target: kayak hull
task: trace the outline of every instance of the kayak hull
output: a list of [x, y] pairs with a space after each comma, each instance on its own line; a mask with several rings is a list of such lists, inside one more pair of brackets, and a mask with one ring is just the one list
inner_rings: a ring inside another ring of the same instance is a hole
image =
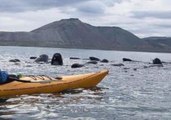
[[15, 81], [15, 80], [11, 82], [0, 85], [0, 97], [7, 97], [19, 95], [28, 94], [32, 94], [49, 93], [55, 93], [60, 92], [65, 90], [81, 88], [90, 88], [95, 86], [108, 74], [108, 70], [103, 70], [98, 72], [92, 73], [82, 74], [78, 75], [62, 76], [60, 80], [53, 80], [49, 82], [27, 82]]

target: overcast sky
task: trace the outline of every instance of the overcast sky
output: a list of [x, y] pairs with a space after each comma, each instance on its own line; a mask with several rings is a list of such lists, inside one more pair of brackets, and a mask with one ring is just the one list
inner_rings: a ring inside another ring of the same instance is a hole
[[127, 30], [135, 34], [140, 37], [155, 36], [171, 36], [171, 0], [0, 0], [0, 31], [30, 31], [41, 26], [49, 23], [55, 21], [62, 19], [73, 18], [78, 18], [82, 21], [90, 24], [96, 26], [117, 26]]

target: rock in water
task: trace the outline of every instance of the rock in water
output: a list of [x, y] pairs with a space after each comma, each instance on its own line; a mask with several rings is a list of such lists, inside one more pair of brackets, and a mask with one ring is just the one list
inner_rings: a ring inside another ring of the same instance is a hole
[[120, 63], [116, 64], [112, 64], [110, 65], [115, 66], [120, 67], [125, 65], [121, 63]]
[[76, 60], [81, 58], [75, 57], [70, 57], [70, 59], [75, 59]]
[[79, 68], [85, 66], [82, 64], [75, 63], [71, 65], [71, 68]]
[[63, 61], [62, 56], [60, 53], [55, 53], [52, 58], [51, 63], [51, 65], [63, 65]]
[[153, 64], [162, 64], [161, 60], [158, 58], [156, 58], [153, 60]]
[[9, 62], [20, 62], [20, 60], [18, 59], [13, 59], [9, 60]]
[[34, 59], [38, 58], [33, 56], [31, 57], [30, 58], [30, 59]]
[[92, 61], [89, 61], [85, 64], [95, 64], [99, 63], [95, 60], [90, 60]]
[[123, 61], [134, 61], [128, 58], [123, 58]]
[[48, 57], [49, 59], [48, 55], [44, 54], [40, 55], [35, 61], [36, 63], [43, 62], [47, 63], [48, 61]]
[[106, 59], [101, 60], [100, 62], [104, 63], [108, 63], [109, 61]]
[[89, 57], [90, 60], [99, 61], [100, 61], [100, 59], [95, 57]]

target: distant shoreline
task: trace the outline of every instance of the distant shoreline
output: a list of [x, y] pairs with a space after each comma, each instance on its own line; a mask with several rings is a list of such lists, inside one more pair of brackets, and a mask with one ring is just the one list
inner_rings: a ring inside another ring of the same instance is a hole
[[0, 45], [0, 47], [24, 47], [22, 48], [26, 47], [39, 48], [52, 48], [56, 49], [54, 48], [61, 49], [73, 49], [86, 50], [90, 50], [94, 51], [98, 50], [99, 52], [99, 50], [104, 51], [115, 51], [128, 52], [132, 52], [145, 53], [145, 52], [148, 53], [163, 53], [170, 54], [171, 52], [167, 52], [157, 51], [159, 52], [155, 51], [137, 51], [123, 50], [115, 50], [101, 49], [90, 49], [86, 48], [88, 49], [82, 48], [61, 48], [53, 47], [39, 46], [12, 46], [8, 45], [4, 46], [5, 45]]

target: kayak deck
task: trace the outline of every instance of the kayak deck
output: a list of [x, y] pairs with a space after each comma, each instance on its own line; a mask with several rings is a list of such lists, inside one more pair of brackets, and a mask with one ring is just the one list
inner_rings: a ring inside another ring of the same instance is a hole
[[[90, 88], [95, 86], [108, 74], [108, 70], [102, 70], [102, 71], [91, 73], [76, 75], [62, 76], [61, 79], [57, 80], [59, 79], [53, 80], [55, 79], [50, 80], [47, 82], [39, 82], [39, 79], [38, 82], [29, 82], [15, 81], [15, 80], [11, 82], [3, 84], [0, 85], [0, 97], [6, 97], [18, 95], [27, 94], [32, 94], [49, 93], [59, 92], [70, 89], [85, 88]], [[23, 80], [25, 80], [24, 78]], [[27, 79], [28, 81], [28, 78]]]

